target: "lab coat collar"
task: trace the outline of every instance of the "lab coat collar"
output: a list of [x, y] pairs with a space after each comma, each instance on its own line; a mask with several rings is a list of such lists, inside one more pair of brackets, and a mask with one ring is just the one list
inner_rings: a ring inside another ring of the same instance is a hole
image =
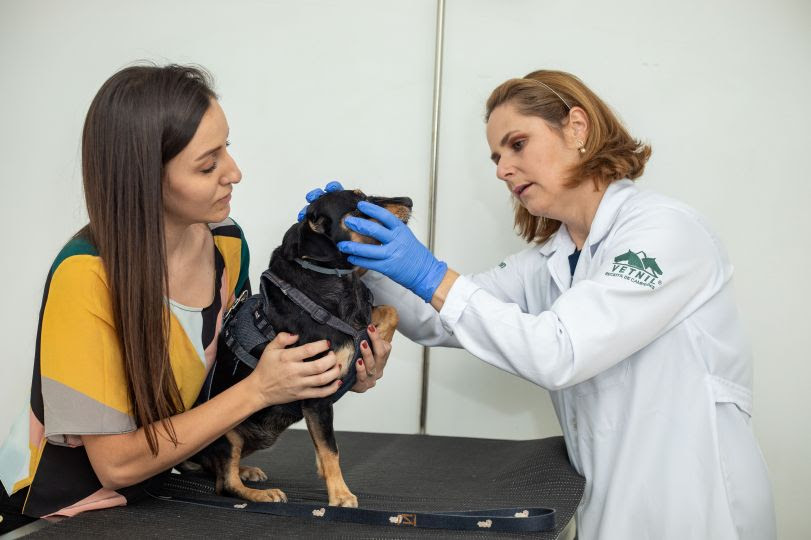
[[595, 247], [601, 242], [612, 228], [623, 204], [632, 196], [636, 194], [639, 190], [633, 181], [628, 179], [622, 179], [611, 183], [607, 187], [594, 218], [585, 245], [590, 247], [593, 253]]
[[[623, 203], [638, 191], [633, 181], [628, 179], [621, 179], [608, 185], [598, 208], [585, 244], [593, 251], [611, 229]], [[575, 247], [565, 225], [561, 224], [561, 228], [541, 246], [539, 251], [543, 255], [548, 257], [560, 249], [568, 255]]]

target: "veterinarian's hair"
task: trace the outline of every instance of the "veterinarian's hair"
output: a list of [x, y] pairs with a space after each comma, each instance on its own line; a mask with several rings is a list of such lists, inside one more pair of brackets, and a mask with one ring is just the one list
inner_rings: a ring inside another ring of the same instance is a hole
[[[589, 120], [589, 132], [580, 163], [569, 172], [568, 185], [573, 187], [591, 178], [597, 187], [624, 178], [636, 179], [643, 173], [645, 165], [651, 154], [651, 147], [631, 137], [610, 108], [578, 78], [566, 72], [545, 70], [531, 72], [522, 79], [509, 79], [494, 89], [487, 101], [485, 117], [488, 121], [494, 109], [503, 104], [513, 104], [522, 115], [541, 117], [553, 129], [560, 131], [568, 122], [570, 109], [576, 106], [585, 110]], [[521, 236], [529, 242], [543, 243], [561, 226], [559, 221], [532, 215], [515, 200], [515, 226]]]
[[105, 82], [91, 103], [84, 125], [82, 144], [82, 172], [89, 224], [76, 235], [85, 236], [95, 245], [104, 264], [110, 291], [114, 318], [123, 360], [130, 406], [138, 426], [143, 426], [150, 451], [156, 456], [159, 447], [157, 427], [159, 422], [171, 442], [177, 444], [176, 434], [169, 418], [184, 408], [168, 355], [169, 314], [166, 302], [168, 277], [164, 231], [162, 184], [165, 165], [189, 143], [212, 99], [216, 99], [210, 74], [201, 68], [175, 65], [160, 67], [151, 64], [128, 67], [116, 73]]

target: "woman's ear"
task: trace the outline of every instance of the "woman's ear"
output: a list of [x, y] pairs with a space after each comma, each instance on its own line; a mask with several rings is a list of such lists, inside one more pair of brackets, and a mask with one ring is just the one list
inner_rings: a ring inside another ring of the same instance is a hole
[[578, 106], [570, 108], [568, 124], [563, 128], [566, 135], [567, 144], [575, 149], [579, 149], [583, 147], [588, 140], [590, 128], [590, 124], [588, 116], [585, 110]]

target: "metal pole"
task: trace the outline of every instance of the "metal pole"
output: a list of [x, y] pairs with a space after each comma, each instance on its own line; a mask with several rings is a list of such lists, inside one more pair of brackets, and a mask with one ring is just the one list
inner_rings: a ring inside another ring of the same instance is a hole
[[[436, 205], [438, 160], [439, 124], [442, 78], [442, 69], [444, 26], [444, 18], [445, 4], [444, 0], [437, 0], [436, 38], [435, 53], [435, 65], [434, 74], [431, 149], [429, 183], [429, 224], [428, 249], [433, 252], [435, 248], [436, 226]], [[426, 434], [427, 407], [430, 357], [430, 348], [424, 346], [423, 351], [422, 374], [422, 386], [420, 412], [419, 429], [420, 434]]]

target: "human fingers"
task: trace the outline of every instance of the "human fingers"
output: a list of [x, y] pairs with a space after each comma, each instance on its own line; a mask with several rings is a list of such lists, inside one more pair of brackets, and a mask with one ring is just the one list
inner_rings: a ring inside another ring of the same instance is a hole
[[370, 351], [372, 355], [376, 376], [379, 380], [382, 376], [389, 356], [392, 348], [391, 343], [385, 340], [381, 337], [380, 333], [374, 325], [370, 325], [368, 331], [371, 340], [370, 347]]
[[299, 372], [300, 372], [302, 376], [311, 376], [323, 373], [335, 367], [340, 370], [340, 368], [337, 364], [337, 358], [334, 352], [331, 351], [319, 359], [301, 363]]
[[330, 344], [328, 340], [320, 340], [284, 350], [281, 356], [282, 360], [290, 362], [299, 362], [312, 357], [329, 350]]
[[[303, 379], [308, 387], [320, 387], [331, 383], [337, 379], [340, 379], [341, 370], [337, 363], [333, 354], [331, 359], [331, 363], [321, 363], [316, 366], [312, 365], [318, 361], [308, 362], [304, 364], [308, 369], [302, 371]], [[326, 360], [326, 357], [318, 360]]]
[[297, 220], [298, 222], [302, 222], [306, 216], [307, 210], [309, 205], [305, 205], [300, 211], [297, 216]]
[[265, 349], [284, 349], [288, 346], [291, 345], [297, 341], [299, 337], [296, 335], [285, 332], [279, 332], [276, 336], [268, 345]]
[[356, 382], [351, 389], [353, 392], [362, 393], [375, 385], [375, 379], [367, 374], [363, 358], [359, 358], [355, 363], [356, 375]]
[[310, 204], [326, 193], [325, 191], [320, 188], [315, 188], [307, 193], [305, 197], [306, 201]]
[[324, 398], [332, 395], [336, 393], [340, 387], [342, 383], [341, 379], [337, 379], [325, 386], [318, 386], [307, 388], [301, 391], [300, 399], [309, 399]]
[[363, 235], [371, 237], [381, 242], [386, 243], [390, 242], [393, 237], [393, 233], [391, 229], [369, 220], [352, 216], [345, 218], [344, 222], [348, 228]]
[[402, 224], [402, 221], [389, 211], [382, 207], [366, 201], [360, 201], [357, 206], [358, 210], [359, 210], [368, 216], [378, 220], [381, 223], [388, 229], [392, 229], [399, 224]]
[[389, 256], [388, 249], [383, 245], [366, 244], [358, 242], [343, 241], [337, 244], [338, 249], [342, 252], [349, 255], [355, 255], [366, 258], [373, 259], [384, 259]]

